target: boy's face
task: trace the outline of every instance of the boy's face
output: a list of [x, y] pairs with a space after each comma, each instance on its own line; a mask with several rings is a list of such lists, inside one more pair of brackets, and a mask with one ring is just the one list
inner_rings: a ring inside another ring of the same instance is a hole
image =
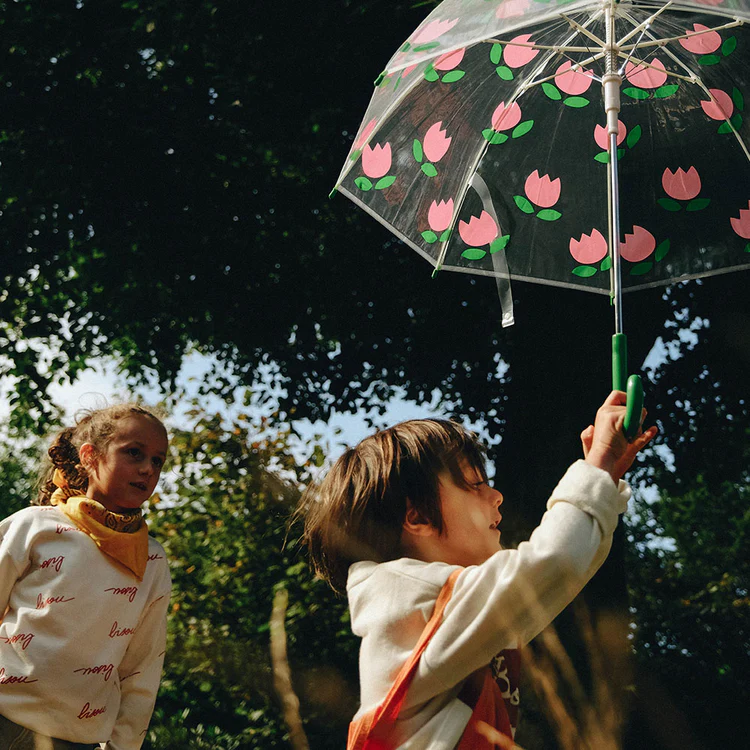
[[464, 462], [461, 466], [469, 487], [465, 489], [456, 485], [448, 471], [440, 474], [440, 495], [443, 532], [433, 541], [438, 547], [442, 562], [464, 566], [481, 564], [500, 549], [500, 533], [498, 526], [502, 518], [499, 508], [503, 501], [502, 494], [490, 486], [476, 469]]

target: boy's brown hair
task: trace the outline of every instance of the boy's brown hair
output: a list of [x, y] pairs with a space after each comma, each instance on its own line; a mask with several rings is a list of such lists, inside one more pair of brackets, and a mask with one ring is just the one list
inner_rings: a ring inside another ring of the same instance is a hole
[[304, 535], [314, 571], [340, 593], [345, 593], [348, 568], [352, 563], [364, 560], [380, 562], [396, 559], [401, 556], [401, 533], [408, 507], [414, 508], [421, 518], [442, 532], [443, 526], [439, 495], [439, 474], [447, 471], [458, 486], [469, 487], [461, 467], [463, 462], [477, 471], [486, 481], [485, 450], [474, 434], [453, 421], [436, 419], [405, 421], [368, 437], [339, 457], [321, 484], [307, 488], [301, 499], [299, 513], [305, 516]]

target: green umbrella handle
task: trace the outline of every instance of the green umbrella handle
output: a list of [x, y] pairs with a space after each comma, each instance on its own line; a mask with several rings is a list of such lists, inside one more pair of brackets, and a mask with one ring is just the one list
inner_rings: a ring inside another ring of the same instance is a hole
[[612, 359], [613, 389], [627, 392], [626, 414], [623, 429], [625, 435], [629, 441], [637, 434], [641, 424], [641, 417], [644, 400], [643, 386], [641, 377], [637, 375], [631, 375], [627, 378], [627, 339], [624, 333], [613, 334], [612, 343]]

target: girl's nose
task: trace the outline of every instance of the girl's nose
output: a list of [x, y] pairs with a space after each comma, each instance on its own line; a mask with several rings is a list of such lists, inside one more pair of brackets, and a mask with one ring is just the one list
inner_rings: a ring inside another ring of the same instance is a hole
[[496, 505], [498, 508], [504, 501], [504, 497], [502, 493], [497, 490], [494, 490], [495, 496], [493, 500], [493, 501]]

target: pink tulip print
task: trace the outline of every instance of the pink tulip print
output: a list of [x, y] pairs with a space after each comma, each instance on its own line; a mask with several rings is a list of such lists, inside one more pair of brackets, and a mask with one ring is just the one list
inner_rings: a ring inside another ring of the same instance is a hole
[[506, 108], [505, 102], [501, 102], [494, 111], [491, 120], [492, 128], [496, 131], [503, 131], [512, 129], [520, 122], [522, 115], [521, 109], [517, 102], [514, 102]]
[[593, 82], [593, 75], [592, 71], [582, 68], [577, 70], [572, 69], [574, 64], [568, 60], [558, 67], [554, 80], [557, 87], [563, 92], [570, 95], [575, 96], [581, 95], [587, 91]]
[[679, 40], [680, 45], [689, 52], [700, 55], [713, 53], [721, 47], [722, 39], [719, 33], [702, 24], [695, 23], [692, 30], [685, 29], [687, 37]]
[[[491, 127], [483, 130], [482, 135], [491, 145], [502, 144], [510, 138], [520, 138], [531, 130], [534, 124], [533, 120], [522, 121], [522, 111], [516, 101], [506, 106], [505, 102], [501, 102], [495, 109], [491, 117]], [[510, 135], [502, 131], [512, 131]]]
[[528, 10], [531, 4], [530, 0], [503, 0], [496, 10], [495, 15], [497, 19], [505, 19], [520, 16], [527, 10]]
[[435, 232], [442, 232], [450, 227], [452, 221], [454, 208], [454, 202], [452, 198], [446, 201], [441, 200], [440, 202], [432, 201], [428, 211], [428, 223], [431, 229]]
[[501, 236], [499, 228], [492, 216], [483, 209], [479, 217], [471, 216], [469, 222], [461, 220], [458, 224], [459, 234], [464, 243], [470, 246], [462, 252], [462, 257], [469, 260], [480, 260], [488, 254], [481, 246], [488, 245], [490, 254], [500, 251], [505, 247], [510, 239], [509, 235]]
[[548, 221], [554, 221], [563, 216], [560, 212], [551, 208], [559, 200], [561, 189], [561, 182], [560, 178], [551, 179], [549, 175], [540, 176], [537, 169], [526, 177], [524, 188], [526, 196], [514, 195], [514, 201], [519, 209], [527, 214], [533, 214], [537, 205], [541, 210], [536, 213], [537, 218]]
[[720, 121], [729, 120], [733, 114], [734, 108], [734, 104], [730, 95], [719, 89], [708, 89], [711, 96], [711, 100], [705, 101], [701, 101], [701, 106], [705, 114], [712, 119]]
[[353, 153], [359, 151], [367, 141], [377, 125], [377, 119], [373, 117], [367, 124], [354, 142], [352, 149]]
[[[413, 143], [413, 153], [416, 161], [421, 164], [421, 169], [428, 177], [435, 177], [438, 173], [433, 162], [439, 162], [447, 152], [452, 141], [452, 137], [448, 137], [441, 120], [430, 126], [425, 135], [423, 144], [416, 138]], [[427, 161], [423, 163], [425, 157]]]
[[438, 162], [447, 152], [451, 144], [452, 138], [447, 136], [445, 129], [442, 129], [442, 120], [433, 124], [428, 130], [425, 136], [423, 146], [425, 156], [432, 162]]
[[621, 257], [630, 262], [636, 263], [644, 260], [656, 249], [656, 241], [653, 235], [647, 230], [640, 226], [634, 226], [631, 234], [625, 234], [625, 241], [620, 243], [620, 251]]
[[[355, 185], [360, 189], [366, 191], [373, 189], [382, 190], [392, 185], [396, 178], [394, 175], [387, 175], [392, 165], [392, 152], [390, 142], [385, 144], [365, 145], [361, 153], [362, 169], [365, 175], [355, 179]], [[378, 180], [373, 184], [372, 180]]]
[[411, 40], [412, 45], [417, 46], [419, 45], [430, 44], [449, 31], [457, 24], [459, 19], [445, 20], [435, 19], [418, 30], [414, 37]]
[[701, 178], [695, 166], [691, 166], [686, 172], [680, 167], [676, 171], [666, 168], [662, 175], [662, 187], [669, 198], [662, 198], [657, 201], [664, 209], [671, 211], [678, 211], [682, 209], [681, 201], [688, 201], [685, 210], [690, 211], [702, 210], [710, 204], [710, 198], [697, 198], [702, 188]]
[[433, 64], [433, 69], [441, 71], [449, 71], [454, 69], [462, 62], [465, 52], [465, 48], [461, 48], [441, 55]]
[[392, 163], [391, 147], [389, 143], [383, 145], [377, 144], [373, 147], [366, 145], [363, 150], [362, 155], [362, 167], [365, 174], [369, 177], [375, 179], [385, 176], [388, 172]]
[[479, 217], [472, 216], [467, 224], [464, 220], [459, 221], [459, 233], [463, 241], [468, 245], [480, 246], [491, 243], [499, 235], [499, 230], [494, 220], [487, 211], [483, 210]]
[[438, 201], [433, 200], [429, 207], [427, 220], [430, 229], [422, 233], [422, 237], [427, 243], [432, 244], [438, 241], [445, 242], [449, 239], [451, 232], [450, 228], [453, 220], [454, 206], [454, 200], [451, 198], [446, 201], [442, 200]]
[[[608, 250], [608, 244], [606, 240], [599, 230], [593, 229], [589, 235], [583, 233], [579, 239], [571, 238], [569, 244], [569, 251], [573, 258], [579, 263], [587, 265], [597, 263], [603, 259], [607, 254]], [[589, 272], [583, 272], [579, 271], [576, 275], [589, 276], [596, 272], [596, 268], [591, 268]]]
[[[750, 239], [750, 200], [748, 200], [748, 209], [741, 209], [739, 212], [739, 216], [730, 218], [731, 227], [738, 236], [744, 239]], [[745, 252], [750, 252], [750, 242], [745, 248]]]
[[625, 75], [628, 81], [635, 86], [644, 89], [655, 89], [665, 84], [667, 80], [667, 74], [663, 63], [656, 57], [647, 63], [641, 63], [637, 65], [632, 62], [627, 62], [625, 70]]
[[504, 61], [507, 66], [514, 69], [522, 67], [530, 62], [539, 54], [540, 50], [527, 45], [533, 44], [533, 40], [531, 40], [531, 34], [523, 34], [515, 37], [506, 45], [504, 52]]
[[549, 175], [540, 176], [537, 169], [526, 178], [524, 189], [527, 196], [532, 203], [542, 208], [548, 208], [554, 205], [559, 199], [561, 188], [560, 178], [551, 180]]

